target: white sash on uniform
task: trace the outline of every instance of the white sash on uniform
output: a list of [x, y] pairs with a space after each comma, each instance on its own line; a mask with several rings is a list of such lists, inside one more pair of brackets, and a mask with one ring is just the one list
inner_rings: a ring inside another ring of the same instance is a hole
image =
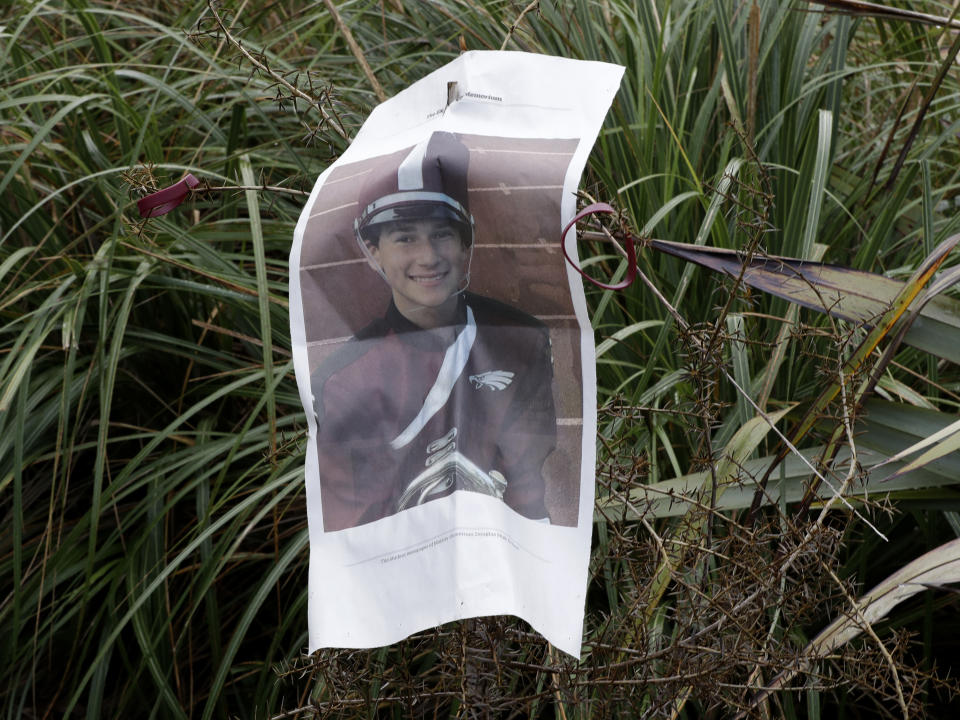
[[436, 379], [426, 398], [420, 411], [403, 432], [390, 442], [390, 446], [395, 450], [401, 449], [412, 441], [430, 420], [447, 402], [454, 386], [465, 368], [476, 336], [476, 326], [472, 310], [466, 306], [466, 324], [455, 340], [447, 349]]

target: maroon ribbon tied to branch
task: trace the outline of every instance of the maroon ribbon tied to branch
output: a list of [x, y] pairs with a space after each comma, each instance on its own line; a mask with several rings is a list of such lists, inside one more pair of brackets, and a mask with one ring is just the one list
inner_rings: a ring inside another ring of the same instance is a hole
[[614, 208], [607, 203], [597, 202], [589, 205], [581, 210], [563, 229], [561, 235], [561, 243], [566, 260], [581, 276], [593, 284], [603, 289], [610, 290], [621, 290], [627, 288], [635, 279], [637, 272], [637, 267], [635, 249], [635, 239], [627, 231], [625, 235], [625, 251], [628, 264], [626, 278], [615, 284], [603, 283], [591, 277], [583, 271], [576, 261], [571, 256], [567, 248], [566, 237], [569, 230], [580, 220], [588, 216], [596, 214], [616, 214]]
[[201, 184], [193, 175], [188, 173], [178, 182], [168, 187], [144, 197], [136, 202], [141, 218], [152, 218], [168, 213], [182, 203], [189, 194], [190, 190]]

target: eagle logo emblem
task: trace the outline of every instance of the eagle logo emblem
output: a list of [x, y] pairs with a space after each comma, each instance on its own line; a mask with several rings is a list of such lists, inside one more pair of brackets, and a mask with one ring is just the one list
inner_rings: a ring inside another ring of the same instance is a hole
[[481, 390], [486, 387], [492, 390], [503, 390], [513, 382], [514, 372], [499, 370], [495, 370], [469, 376], [470, 381], [476, 390]]

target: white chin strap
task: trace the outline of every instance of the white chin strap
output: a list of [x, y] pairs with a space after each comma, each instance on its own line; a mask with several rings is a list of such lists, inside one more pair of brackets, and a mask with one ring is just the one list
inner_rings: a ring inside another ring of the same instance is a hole
[[466, 306], [466, 324], [455, 340], [447, 349], [437, 377], [418, 414], [400, 434], [390, 442], [391, 449], [398, 450], [410, 443], [433, 417], [447, 402], [454, 386], [465, 368], [476, 336], [476, 326], [472, 310]]

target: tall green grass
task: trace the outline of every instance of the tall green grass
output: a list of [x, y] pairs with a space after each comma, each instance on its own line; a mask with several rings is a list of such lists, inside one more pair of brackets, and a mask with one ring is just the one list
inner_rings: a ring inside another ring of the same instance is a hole
[[[199, 191], [172, 214], [143, 223], [134, 210], [138, 194], [191, 172], [211, 187], [272, 185], [303, 192], [348, 143], [377, 97], [323, 4], [226, 2], [221, 9], [230, 29], [269, 69], [318, 99], [344, 134], [242, 57], [219, 31], [205, 3], [15, 2], [0, 19], [0, 221], [0, 569], [10, 581], [0, 601], [0, 699], [7, 717], [263, 717], [302, 707], [300, 714], [416, 716], [410, 688], [419, 687], [432, 714], [480, 712], [471, 697], [528, 716], [593, 717], [674, 710], [689, 718], [729, 713], [745, 699], [757, 648], [716, 665], [690, 654], [719, 685], [672, 679], [686, 632], [705, 648], [722, 635], [695, 636], [714, 621], [680, 570], [661, 603], [647, 603], [659, 560], [652, 537], [672, 537], [675, 521], [642, 514], [642, 521], [598, 515], [583, 665], [566, 662], [516, 623], [483, 620], [450, 627], [383, 651], [323, 654], [315, 663], [304, 659], [307, 555], [302, 470], [306, 428], [289, 358], [286, 255], [304, 195], [248, 189]], [[379, 81], [390, 95], [456, 56], [460, 49], [518, 49], [621, 63], [628, 71], [590, 163], [584, 187], [623, 209], [633, 227], [646, 236], [840, 263], [905, 278], [938, 241], [956, 231], [958, 86], [948, 72], [899, 170], [894, 168], [928, 88], [949, 57], [952, 38], [936, 28], [821, 13], [818, 7], [782, 2], [544, 1], [521, 16], [527, 2], [336, 2]], [[611, 338], [599, 359], [601, 508], [643, 485], [714, 465], [751, 412], [718, 371], [723, 366], [770, 412], [815, 399], [847, 329], [645, 249], [640, 267], [694, 329], [684, 334], [648, 288], [589, 295], [598, 343]], [[920, 490], [908, 483], [898, 491], [895, 515], [871, 515], [890, 543], [835, 512], [827, 556], [843, 579], [869, 584], [956, 533], [956, 489]], [[813, 572], [782, 575], [782, 612], [759, 613], [783, 654], [794, 652], [825, 622], [828, 606], [800, 607], [804, 588], [842, 610], [840, 590]], [[960, 383], [955, 365], [904, 349], [886, 371], [885, 391], [956, 416]], [[692, 564], [715, 608], [725, 607], [723, 582], [775, 562], [776, 535], [759, 534], [755, 547], [725, 530], [731, 523], [714, 517], [704, 531], [720, 543], [709, 562]], [[812, 717], [825, 702], [854, 709], [870, 702], [852, 692], [865, 680], [852, 659], [811, 671], [775, 699], [774, 714]], [[920, 633], [914, 659], [927, 667], [956, 651], [951, 597], [931, 594], [877, 629], [886, 638], [901, 625]], [[504, 664], [454, 667], [467, 646]], [[711, 354], [691, 354], [683, 336], [717, 342]], [[744, 457], [773, 453], [778, 440], [768, 432]], [[763, 518], [769, 533], [791, 521], [786, 507]], [[748, 342], [729, 342], [729, 329], [741, 329]]]

